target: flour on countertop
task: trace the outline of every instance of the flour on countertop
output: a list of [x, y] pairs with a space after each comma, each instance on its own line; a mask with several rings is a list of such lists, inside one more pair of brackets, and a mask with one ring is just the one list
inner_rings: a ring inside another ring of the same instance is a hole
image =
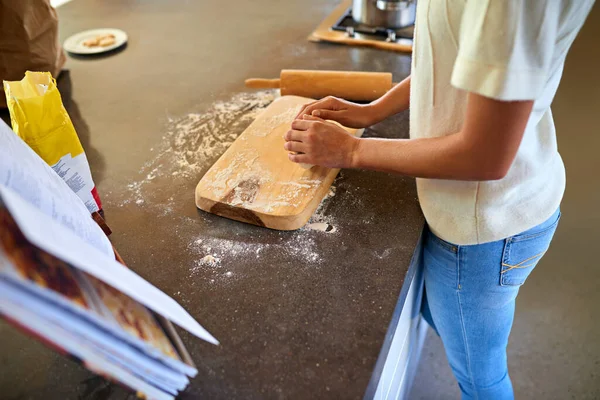
[[388, 248], [380, 252], [374, 251], [374, 255], [379, 259], [384, 259], [388, 257], [389, 257], [392, 252], [392, 248]]
[[331, 186], [329, 191], [317, 208], [315, 212], [309, 221], [309, 224], [320, 223], [326, 223], [333, 226], [335, 222], [332, 218], [325, 213], [325, 209], [330, 199], [336, 195], [336, 186]]
[[[277, 90], [262, 91], [236, 94], [229, 99], [213, 103], [204, 113], [190, 113], [180, 118], [173, 119], [169, 118], [166, 125], [166, 133], [163, 137], [163, 142], [155, 148], [150, 148], [155, 157], [145, 163], [139, 172], [144, 178], [127, 185], [131, 196], [121, 201], [122, 205], [134, 202], [139, 205], [156, 205], [163, 209], [164, 202], [159, 205], [154, 203], [151, 198], [152, 190], [144, 190], [146, 186], [157, 178], [190, 178], [199, 179], [204, 171], [212, 165], [250, 124], [260, 112], [279, 96]], [[166, 204], [167, 209], [174, 204]]]
[[173, 175], [195, 176], [205, 168], [213, 163], [233, 142], [255, 118], [262, 111], [277, 97], [277, 91], [262, 91], [258, 92], [237, 94], [229, 100], [215, 103], [207, 112], [199, 114], [192, 113], [176, 121], [171, 121], [167, 137], [171, 145], [166, 151], [170, 150], [176, 166], [169, 172]]
[[307, 229], [330, 233], [335, 233], [337, 230], [334, 226], [324, 222], [317, 222], [315, 223], [308, 223], [306, 226]]
[[[271, 244], [247, 242], [241, 239], [220, 238], [202, 235], [188, 245], [188, 249], [198, 255], [199, 259], [191, 269], [190, 276], [194, 276], [201, 270], [213, 269], [215, 278], [233, 276], [223, 272], [225, 267], [243, 266], [245, 260], [251, 258], [260, 259], [265, 253], [270, 252], [282, 253], [290, 259], [298, 260], [300, 264], [312, 267], [320, 267], [324, 261], [319, 253], [317, 243], [322, 235], [333, 234], [337, 232], [334, 221], [325, 211], [329, 202], [335, 195], [336, 188], [332, 186], [330, 190], [321, 203], [305, 227], [293, 232], [280, 232], [280, 241]], [[218, 263], [212, 264], [205, 262], [207, 254], [220, 261]], [[234, 274], [239, 278], [244, 275]]]
[[[279, 95], [275, 90], [233, 95], [229, 100], [215, 103], [202, 113], [191, 113], [177, 119], [169, 119], [163, 141], [151, 149], [153, 157], [140, 170], [140, 179], [129, 184], [127, 198], [120, 200], [120, 204], [133, 203], [140, 207], [148, 208], [160, 216], [173, 214], [178, 205], [176, 195], [165, 198], [164, 194], [154, 195], [158, 181], [181, 179], [181, 183], [198, 179], [222, 154], [255, 118], [264, 109]], [[244, 261], [251, 257], [255, 258], [283, 256], [284, 259], [296, 260], [305, 267], [320, 267], [324, 263], [319, 244], [326, 236], [339, 234], [336, 221], [326, 212], [330, 199], [336, 194], [333, 186], [306, 226], [296, 232], [281, 232], [269, 243], [247, 241], [242, 238], [222, 238], [211, 236], [210, 229], [202, 234], [194, 236], [192, 242], [188, 244], [188, 250], [196, 259], [190, 270], [190, 277], [202, 272], [209, 272], [209, 282], [240, 279], [244, 276], [243, 271]], [[298, 189], [317, 188], [321, 181], [305, 179], [299, 182], [281, 182], [290, 190], [282, 190], [277, 198], [270, 199], [269, 204], [256, 204], [264, 213], [279, 206], [298, 207]], [[262, 184], [273, 178], [257, 165], [246, 169], [254, 176], [243, 176], [244, 180], [257, 179]], [[187, 216], [182, 216], [177, 219], [189, 229], [197, 224], [196, 220]], [[281, 119], [283, 124], [299, 111], [300, 107], [290, 110]], [[240, 204], [246, 201], [241, 196], [236, 197], [234, 192], [231, 202]], [[227, 186], [217, 179], [214, 184], [223, 190]], [[273, 125], [279, 120], [272, 120]], [[254, 157], [249, 157], [251, 164]]]
[[219, 264], [220, 259], [217, 258], [212, 255], [209, 254], [202, 258], [200, 262], [204, 264], [215, 266]]
[[214, 258], [220, 261], [217, 263], [212, 263], [204, 262], [207, 256], [203, 256], [199, 262], [196, 262], [191, 271], [192, 276], [201, 269], [220, 269], [226, 266], [240, 266], [251, 257], [258, 259], [262, 257], [264, 252], [271, 252], [282, 253], [286, 256], [292, 259], [297, 260], [304, 265], [317, 266], [322, 263], [322, 259], [317, 250], [317, 243], [314, 237], [308, 235], [306, 231], [300, 231], [291, 233], [285, 233], [277, 243], [270, 244], [252, 243], [236, 239], [224, 239], [206, 236], [201, 239], [196, 240], [187, 247], [200, 257], [208, 253]]

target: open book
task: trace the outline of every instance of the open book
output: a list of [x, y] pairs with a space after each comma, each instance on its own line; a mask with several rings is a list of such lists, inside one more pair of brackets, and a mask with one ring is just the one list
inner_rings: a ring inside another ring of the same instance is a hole
[[46, 344], [74, 358], [92, 371], [109, 379], [119, 382], [148, 399], [172, 399], [189, 384], [189, 379], [198, 372], [170, 322], [173, 322], [196, 336], [215, 344], [219, 343], [175, 301], [116, 260], [112, 245], [80, 199], [58, 175], [0, 120], [0, 315], [26, 333], [36, 337]]

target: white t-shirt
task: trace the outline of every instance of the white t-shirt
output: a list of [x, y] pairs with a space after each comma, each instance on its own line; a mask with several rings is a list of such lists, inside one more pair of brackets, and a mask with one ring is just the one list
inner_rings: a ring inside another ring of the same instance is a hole
[[468, 91], [499, 100], [536, 100], [515, 160], [506, 176], [498, 181], [473, 182], [427, 179], [417, 179], [419, 199], [427, 221], [433, 233], [447, 241], [462, 245], [485, 243], [502, 239], [529, 229], [547, 220], [559, 207], [565, 188], [565, 169], [557, 148], [555, 129], [550, 107], [560, 81], [566, 55], [593, 4], [593, 0], [418, 0], [411, 76], [410, 127], [411, 138], [438, 137], [459, 132], [463, 123]]

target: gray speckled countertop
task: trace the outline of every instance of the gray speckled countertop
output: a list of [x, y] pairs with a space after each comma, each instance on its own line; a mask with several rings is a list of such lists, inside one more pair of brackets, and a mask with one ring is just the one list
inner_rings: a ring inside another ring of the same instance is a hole
[[[227, 109], [231, 115], [201, 128], [198, 119], [219, 114], [219, 105], [261, 103], [260, 96], [239, 100], [245, 77], [276, 77], [282, 68], [393, 71], [396, 82], [409, 74], [410, 56], [362, 48], [310, 43], [305, 38], [336, 5], [336, 1], [277, 2], [264, 0], [226, 4], [220, 1], [107, 1], [77, 0], [59, 8], [61, 39], [85, 29], [109, 26], [126, 30], [130, 39], [128, 47], [116, 55], [92, 59], [70, 59], [59, 83], [64, 101], [84, 144], [113, 234], [111, 239], [131, 268], [176, 299], [222, 343], [218, 348], [180, 332], [200, 372], [183, 398], [362, 398], [377, 360], [423, 224], [413, 179], [365, 171], [343, 171], [335, 182], [336, 194], [324, 203], [318, 216], [338, 229], [334, 234], [316, 231], [278, 232], [234, 222], [196, 210], [193, 191], [198, 181], [222, 151], [217, 143], [203, 142], [211, 151], [201, 157], [191, 154], [192, 169], [178, 163], [182, 154], [167, 151], [194, 149], [194, 142], [183, 145], [176, 139], [221, 134], [225, 128], [238, 135], [250, 120], [251, 108], [240, 113]], [[126, 399], [125, 391], [98, 378], [0, 322], [0, 391], [5, 399]], [[367, 135], [404, 138], [408, 132], [408, 114], [401, 114], [367, 131]], [[216, 267], [199, 262], [206, 254], [215, 254], [220, 260]], [[188, 129], [191, 136], [181, 136], [181, 129]]]

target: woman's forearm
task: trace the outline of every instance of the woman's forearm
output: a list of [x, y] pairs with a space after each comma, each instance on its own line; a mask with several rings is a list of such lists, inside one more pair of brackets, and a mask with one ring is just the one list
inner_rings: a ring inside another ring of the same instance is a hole
[[396, 85], [384, 95], [370, 104], [373, 109], [378, 121], [381, 121], [389, 117], [409, 108], [410, 98], [410, 86], [411, 78], [409, 76]]
[[534, 101], [516, 101], [508, 102], [491, 99], [470, 93], [468, 99], [464, 125], [460, 131], [449, 135], [439, 137], [402, 140], [368, 139], [358, 139], [351, 161], [353, 167], [383, 171], [424, 178], [480, 181], [500, 179], [506, 175], [518, 151]]
[[458, 133], [444, 137], [402, 140], [396, 139], [376, 139], [366, 138], [360, 140], [353, 158], [353, 167], [393, 173], [422, 178], [483, 181], [497, 179], [502, 177], [493, 163], [486, 168], [485, 160], [478, 160], [469, 145], [461, 138], [462, 134]]

